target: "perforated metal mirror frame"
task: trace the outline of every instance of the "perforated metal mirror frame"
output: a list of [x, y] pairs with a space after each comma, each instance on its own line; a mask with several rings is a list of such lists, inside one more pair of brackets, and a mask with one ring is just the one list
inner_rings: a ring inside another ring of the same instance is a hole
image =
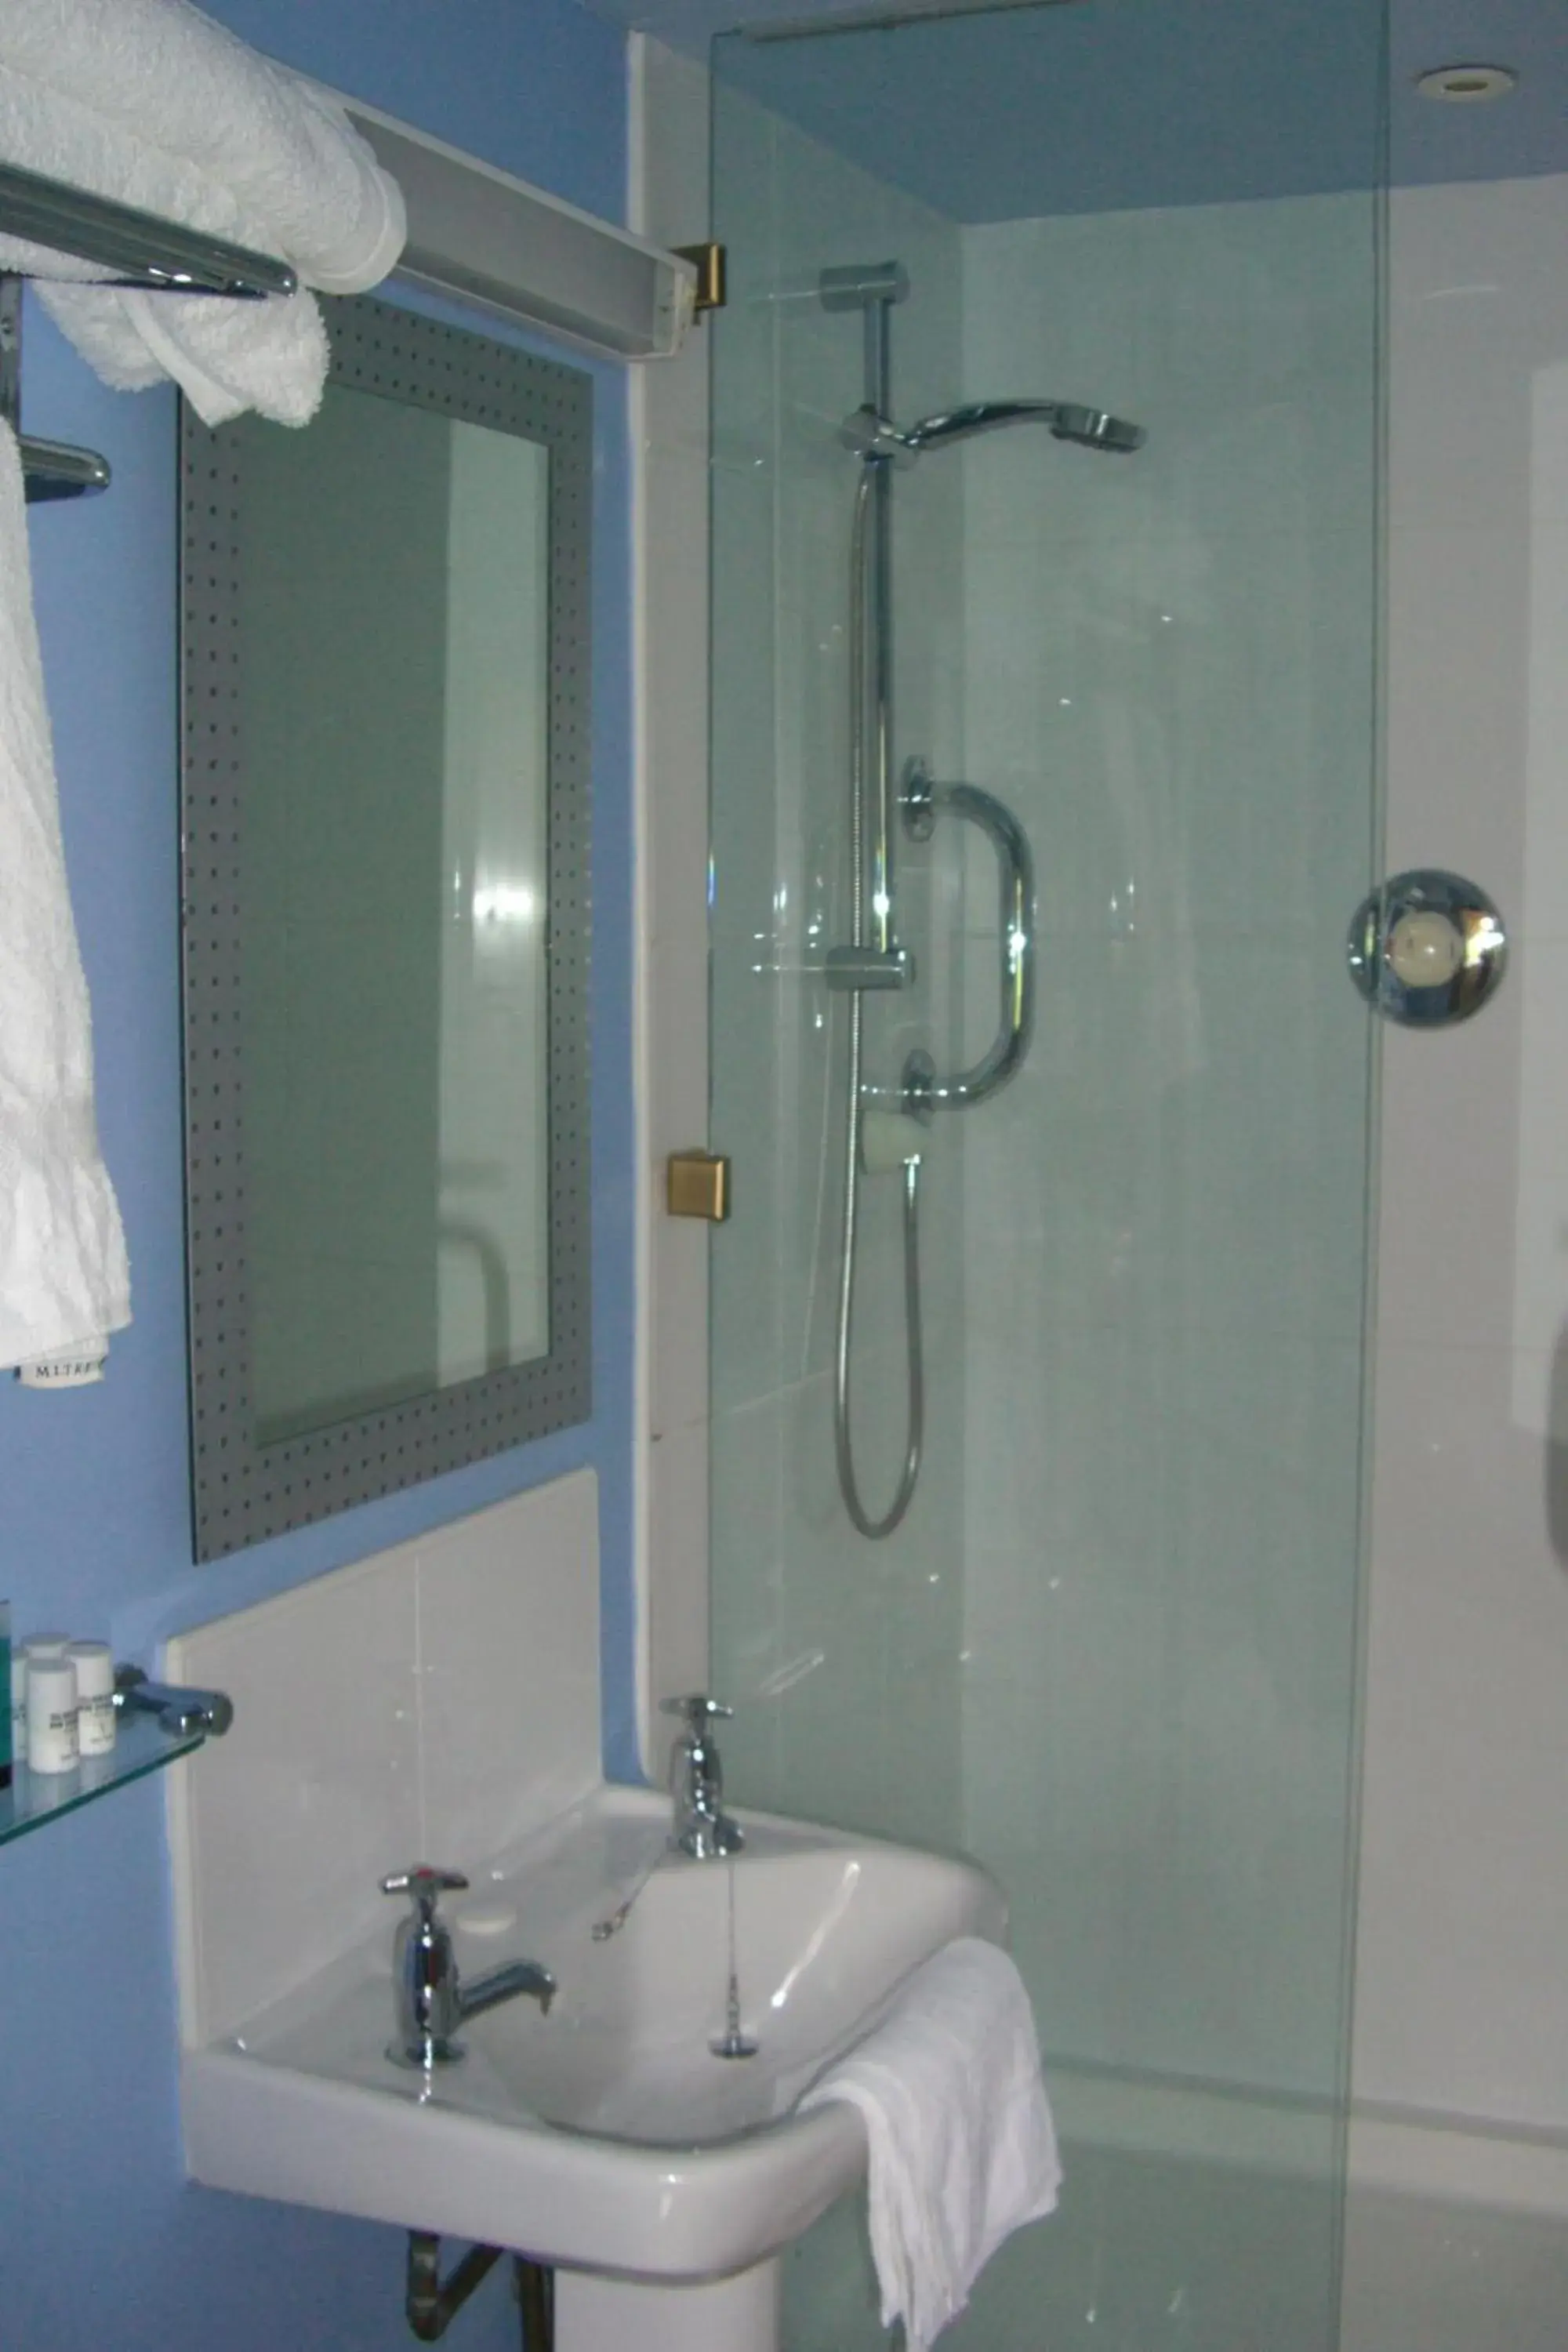
[[542, 443], [549, 450], [548, 1000], [550, 1342], [548, 1356], [268, 1446], [257, 1444], [250, 1390], [241, 984], [244, 892], [241, 818], [244, 766], [238, 635], [239, 457], [233, 436], [209, 430], [181, 403], [182, 904], [190, 1408], [195, 1558], [205, 1561], [587, 1419], [592, 1410], [589, 1198], [590, 612], [593, 383], [585, 373], [363, 297], [327, 302], [334, 381]]

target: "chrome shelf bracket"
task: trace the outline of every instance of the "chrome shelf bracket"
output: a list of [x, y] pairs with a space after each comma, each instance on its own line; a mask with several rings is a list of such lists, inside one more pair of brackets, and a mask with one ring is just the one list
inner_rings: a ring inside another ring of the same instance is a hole
[[170, 1737], [184, 1738], [195, 1733], [221, 1738], [231, 1727], [235, 1711], [226, 1692], [168, 1685], [150, 1680], [143, 1670], [132, 1665], [121, 1665], [115, 1673], [115, 1703], [120, 1711], [154, 1716]]

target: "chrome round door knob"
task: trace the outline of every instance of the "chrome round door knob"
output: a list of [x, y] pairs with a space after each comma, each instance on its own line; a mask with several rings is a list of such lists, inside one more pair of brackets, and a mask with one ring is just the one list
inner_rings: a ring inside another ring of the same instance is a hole
[[1393, 877], [1363, 901], [1350, 925], [1346, 954], [1351, 976], [1360, 993], [1384, 1016], [1403, 1025], [1435, 1026], [1467, 1019], [1495, 992], [1507, 964], [1507, 940], [1500, 912], [1485, 892], [1464, 877], [1442, 869], [1413, 869]]

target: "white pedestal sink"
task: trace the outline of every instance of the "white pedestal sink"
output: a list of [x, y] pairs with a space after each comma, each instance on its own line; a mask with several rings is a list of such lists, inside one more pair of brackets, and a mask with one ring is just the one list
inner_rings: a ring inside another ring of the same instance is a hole
[[[649, 1792], [605, 1786], [447, 1901], [460, 1965], [468, 1977], [522, 1956], [551, 1968], [560, 1989], [549, 2016], [520, 1999], [468, 2022], [466, 2058], [426, 2074], [400, 2070], [384, 2054], [393, 2027], [390, 1916], [384, 1931], [216, 2042], [185, 2052], [182, 2081], [188, 2165], [195, 2178], [214, 2185], [518, 2250], [557, 2267], [557, 2352], [767, 2352], [777, 2344], [778, 2252], [862, 2174], [863, 2126], [847, 2105], [793, 2113], [806, 2083], [867, 2031], [909, 1971], [956, 1935], [1000, 1936], [1005, 1913], [995, 1885], [975, 1865], [788, 1822], [742, 1814], [748, 1844], [735, 1863], [661, 1862], [614, 1936], [593, 1937], [661, 1848], [668, 1801]], [[732, 1918], [740, 2015], [756, 2054], [726, 2060], [710, 2047], [725, 2033]]]
[[[216, 1749], [166, 1775], [174, 1880], [186, 2168], [207, 2184], [519, 2251], [556, 2266], [559, 2352], [767, 2352], [776, 2341], [777, 2253], [863, 2173], [864, 2128], [847, 2105], [793, 2114], [805, 2084], [868, 2028], [900, 1979], [952, 1937], [1002, 1932], [1002, 1899], [979, 1869], [869, 1841], [743, 1815], [749, 1842], [737, 1864], [667, 1862], [609, 1939], [592, 1937], [661, 1850], [671, 1816], [668, 1799], [602, 1781], [596, 1486], [582, 1470], [178, 1636], [162, 1660], [168, 1679], [230, 1692], [236, 1727]], [[391, 1955], [397, 1914], [377, 1891], [382, 1877], [422, 1861], [467, 1873], [471, 1891], [445, 1904], [466, 1978], [525, 1957], [549, 1967], [560, 1989], [548, 2018], [525, 1998], [468, 2021], [464, 2059], [424, 2076], [394, 2065]], [[757, 2054], [726, 2061], [709, 2047], [725, 2031], [731, 1892], [741, 2017]]]

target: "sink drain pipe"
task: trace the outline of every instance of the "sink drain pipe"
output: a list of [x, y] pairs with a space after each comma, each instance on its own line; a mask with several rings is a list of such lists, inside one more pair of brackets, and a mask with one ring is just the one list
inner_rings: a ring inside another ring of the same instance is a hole
[[[504, 2250], [489, 2245], [472, 2245], [444, 2283], [440, 2275], [440, 2236], [436, 2231], [408, 2231], [405, 2311], [411, 2332], [422, 2342], [436, 2342], [444, 2336], [452, 2320], [499, 2261]], [[521, 2309], [521, 2352], [553, 2352], [553, 2272], [522, 2255], [514, 2255], [513, 2292]]]
[[520, 2306], [521, 2331], [521, 2352], [554, 2352], [554, 2269], [520, 2254], [514, 2256], [514, 2293]]

